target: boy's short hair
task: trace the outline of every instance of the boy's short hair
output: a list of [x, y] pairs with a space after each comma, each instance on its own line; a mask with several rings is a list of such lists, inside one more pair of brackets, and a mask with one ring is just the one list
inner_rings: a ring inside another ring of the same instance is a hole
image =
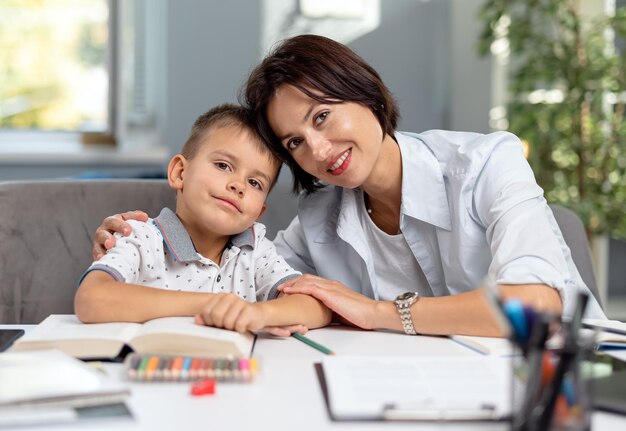
[[347, 46], [325, 37], [313, 35], [300, 35], [282, 41], [251, 73], [239, 96], [243, 105], [250, 109], [259, 133], [276, 155], [289, 165], [293, 173], [294, 191], [304, 190], [310, 193], [322, 186], [317, 179], [302, 169], [283, 146], [270, 127], [267, 117], [267, 107], [281, 85], [292, 85], [314, 100], [324, 103], [355, 102], [369, 108], [377, 119], [384, 133], [392, 136], [396, 129], [399, 116], [398, 107], [393, 97], [374, 68]]
[[225, 103], [217, 106], [200, 115], [195, 121], [193, 125], [190, 133], [180, 153], [187, 159], [190, 160], [194, 158], [202, 144], [206, 135], [212, 128], [223, 127], [235, 127], [248, 132], [255, 142], [259, 150], [269, 158], [277, 162], [278, 168], [272, 182], [270, 189], [273, 187], [278, 177], [282, 163], [280, 159], [276, 157], [258, 133], [249, 111], [245, 108], [241, 106], [229, 103]]

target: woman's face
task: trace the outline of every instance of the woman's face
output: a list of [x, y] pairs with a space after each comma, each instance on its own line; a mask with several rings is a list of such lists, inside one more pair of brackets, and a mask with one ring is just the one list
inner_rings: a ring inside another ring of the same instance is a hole
[[267, 113], [270, 126], [282, 144], [290, 153], [300, 167], [310, 174], [327, 183], [347, 188], [355, 188], [361, 186], [371, 174], [379, 155], [384, 134], [377, 119], [370, 109], [358, 103], [346, 102], [332, 104], [322, 103], [311, 98], [291, 85], [281, 85], [268, 105]]

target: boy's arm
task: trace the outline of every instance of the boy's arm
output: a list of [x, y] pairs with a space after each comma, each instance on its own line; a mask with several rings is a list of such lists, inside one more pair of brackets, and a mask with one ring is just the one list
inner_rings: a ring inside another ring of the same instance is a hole
[[135, 322], [144, 322], [158, 317], [175, 316], [192, 316], [200, 312], [211, 294], [203, 293], [172, 291], [116, 281], [112, 276], [103, 271], [93, 270], [87, 274], [81, 283], [75, 295], [74, 302], [75, 313], [80, 320], [85, 323], [112, 322], [116, 321]]
[[325, 326], [331, 322], [332, 316], [331, 310], [312, 296], [300, 294], [292, 295], [281, 295], [278, 299], [256, 303], [255, 306], [260, 308], [265, 316], [266, 326], [286, 326], [290, 325], [301, 324], [305, 326], [309, 329], [313, 329]]
[[196, 317], [196, 323], [243, 332], [249, 331], [254, 332], [266, 330], [275, 335], [286, 336], [295, 331], [299, 332], [303, 329], [315, 328], [327, 325], [331, 320], [331, 311], [316, 299], [307, 295], [284, 295], [275, 300], [252, 303], [247, 302], [235, 295], [223, 293], [215, 293], [204, 303], [201, 311]]

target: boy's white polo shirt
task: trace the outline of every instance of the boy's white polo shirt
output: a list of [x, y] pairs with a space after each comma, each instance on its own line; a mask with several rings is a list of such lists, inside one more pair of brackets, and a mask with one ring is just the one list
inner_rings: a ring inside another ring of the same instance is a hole
[[276, 298], [279, 294], [277, 286], [301, 274], [291, 268], [277, 252], [272, 242], [265, 237], [266, 230], [264, 225], [257, 223], [243, 233], [233, 236], [223, 252], [221, 266], [197, 252], [188, 233], [176, 215], [168, 208], [164, 208], [156, 219], [149, 219], [146, 223], [129, 220], [133, 230], [130, 236], [126, 237], [116, 234], [116, 245], [101, 259], [94, 262], [81, 277], [81, 281], [87, 273], [93, 270], [105, 271], [118, 281], [177, 291], [221, 293], [234, 293], [249, 302], [261, 301]]

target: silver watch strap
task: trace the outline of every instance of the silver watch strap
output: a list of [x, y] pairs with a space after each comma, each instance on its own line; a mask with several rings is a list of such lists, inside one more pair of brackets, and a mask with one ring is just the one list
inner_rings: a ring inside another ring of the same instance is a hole
[[411, 307], [412, 303], [404, 302], [400, 304], [396, 304], [398, 310], [405, 334], [413, 335], [417, 335], [413, 323], [411, 315]]

